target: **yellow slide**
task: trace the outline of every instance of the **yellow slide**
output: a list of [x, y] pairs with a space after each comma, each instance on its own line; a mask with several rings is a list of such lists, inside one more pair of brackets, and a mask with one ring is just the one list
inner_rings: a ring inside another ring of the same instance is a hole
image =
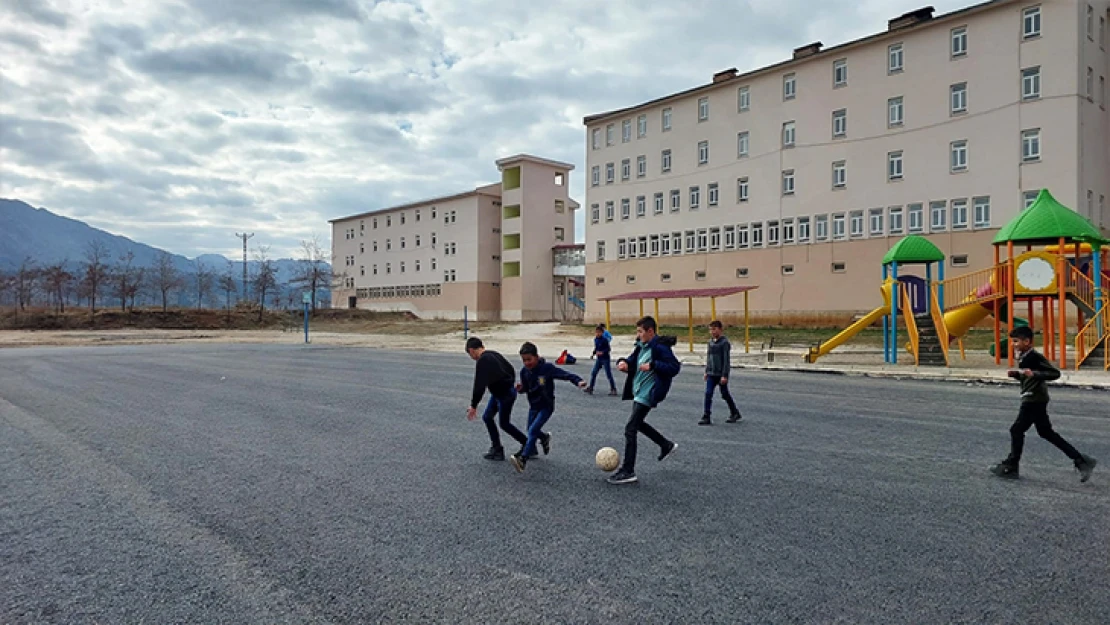
[[890, 313], [891, 291], [891, 282], [889, 279], [881, 288], [884, 301], [884, 305], [872, 311], [827, 341], [822, 342], [819, 347], [811, 348], [805, 360], [812, 363], [822, 356], [826, 355], [849, 340], [865, 328], [869, 327]]
[[979, 304], [974, 304], [950, 311], [944, 315], [944, 322], [949, 334], [953, 338], [961, 338], [973, 327], [985, 318], [991, 314], [991, 310]]

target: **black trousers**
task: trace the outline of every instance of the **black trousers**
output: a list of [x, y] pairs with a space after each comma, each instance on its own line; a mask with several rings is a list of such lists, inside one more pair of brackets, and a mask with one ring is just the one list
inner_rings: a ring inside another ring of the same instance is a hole
[[[527, 437], [511, 423], [511, 414], [517, 395], [516, 390], [510, 390], [510, 392], [500, 397], [491, 395], [482, 419], [487, 428], [492, 447], [502, 449], [502, 447], [497, 425], [511, 437], [522, 445], [526, 445]], [[494, 417], [498, 417], [498, 422], [494, 421]]]
[[625, 427], [625, 451], [622, 471], [634, 472], [637, 453], [637, 434], [642, 433], [659, 446], [661, 450], [670, 447], [670, 441], [645, 421], [652, 408], [634, 401], [632, 413]]
[[1010, 429], [1012, 447], [1009, 460], [1015, 464], [1019, 462], [1023, 451], [1025, 434], [1030, 428], [1035, 426], [1039, 436], [1057, 447], [1072, 460], [1080, 460], [1081, 454], [1053, 429], [1047, 410], [1047, 403], [1022, 403], [1016, 420]]

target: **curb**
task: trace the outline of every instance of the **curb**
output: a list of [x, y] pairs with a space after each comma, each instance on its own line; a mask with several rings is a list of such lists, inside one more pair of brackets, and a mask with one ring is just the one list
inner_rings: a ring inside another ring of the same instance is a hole
[[[942, 382], [972, 384], [1005, 385], [1011, 383], [1004, 373], [990, 375], [982, 375], [950, 373], [928, 373], [917, 371], [890, 371], [862, 370], [769, 365], [734, 364], [732, 368], [750, 370], [775, 371], [798, 373], [836, 375], [903, 380], [925, 380]], [[1093, 382], [1082, 380], [1073, 380], [1068, 373], [1062, 373], [1061, 378], [1050, 384], [1057, 386], [1102, 391], [1110, 391], [1110, 379], [1106, 382]]]

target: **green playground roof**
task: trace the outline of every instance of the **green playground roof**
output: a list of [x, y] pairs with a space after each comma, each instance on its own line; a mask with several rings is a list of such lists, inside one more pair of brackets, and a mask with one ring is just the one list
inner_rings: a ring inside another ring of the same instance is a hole
[[1022, 212], [998, 232], [993, 241], [995, 245], [1008, 242], [1041, 243], [1057, 242], [1061, 237], [1071, 242], [1085, 242], [1097, 245], [1109, 243], [1095, 226], [1085, 218], [1057, 201], [1046, 189], [1042, 189], [1034, 203]]
[[929, 240], [919, 235], [910, 235], [903, 238], [891, 248], [883, 258], [882, 263], [886, 265], [895, 262], [900, 263], [926, 263], [944, 261], [946, 257], [941, 250]]

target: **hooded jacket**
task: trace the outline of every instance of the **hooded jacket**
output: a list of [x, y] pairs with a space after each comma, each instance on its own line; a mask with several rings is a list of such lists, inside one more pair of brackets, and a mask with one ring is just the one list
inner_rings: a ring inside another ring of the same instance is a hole
[[[657, 335], [642, 348], [651, 350], [651, 372], [657, 377], [652, 389], [649, 407], [654, 408], [665, 399], [669, 391], [672, 379], [681, 371], [681, 364], [674, 355], [671, 348], [676, 342], [675, 337], [665, 337]], [[638, 370], [637, 365], [642, 347], [638, 344], [629, 357], [618, 360], [618, 364], [623, 361], [628, 363], [628, 370], [622, 396], [623, 401], [632, 401], [634, 397], [633, 389], [635, 376]]]
[[535, 368], [531, 369], [524, 367], [520, 370], [520, 378], [522, 387], [527, 394], [530, 406], [537, 409], [547, 408], [553, 410], [555, 398], [555, 380], [561, 380], [568, 381], [576, 385], [583, 381], [581, 377], [564, 370], [541, 358]]

